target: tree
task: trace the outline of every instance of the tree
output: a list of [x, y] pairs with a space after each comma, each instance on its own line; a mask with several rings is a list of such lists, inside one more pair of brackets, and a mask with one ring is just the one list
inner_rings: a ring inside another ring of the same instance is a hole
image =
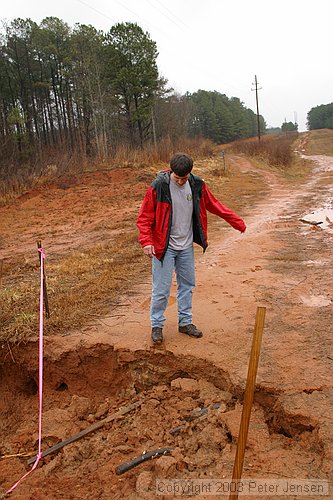
[[33, 32], [36, 25], [30, 20], [16, 19], [6, 28], [7, 42], [3, 48], [3, 52], [10, 66], [9, 74], [13, 75], [12, 90], [12, 108], [22, 108], [22, 116], [24, 116], [24, 123], [20, 130], [20, 134], [27, 134], [32, 145], [35, 141], [35, 136], [38, 140], [39, 134], [39, 126], [36, 105], [35, 87], [34, 86], [36, 70], [33, 47]]
[[296, 123], [290, 122], [284, 122], [281, 127], [281, 131], [286, 133], [291, 132], [297, 132], [298, 128], [298, 126]]
[[319, 129], [324, 128], [333, 128], [333, 103], [330, 103], [326, 105], [320, 105], [311, 109], [308, 113], [307, 118], [307, 125], [309, 130]]
[[[200, 90], [192, 94], [188, 94], [188, 98], [192, 104], [191, 108], [192, 112], [189, 125], [189, 133], [192, 135], [202, 135], [218, 143], [224, 143], [239, 139], [256, 135], [256, 116], [253, 111], [245, 107], [241, 101], [235, 97], [229, 98], [225, 95], [218, 92]], [[265, 130], [265, 124], [262, 118], [261, 126], [263, 131]]]
[[40, 59], [49, 80], [49, 96], [50, 106], [52, 110], [49, 117], [50, 123], [55, 119], [57, 133], [57, 141], [60, 141], [63, 147], [72, 151], [76, 149], [75, 124], [73, 108], [72, 81], [71, 83], [72, 72], [72, 68], [70, 52], [70, 46], [71, 30], [68, 24], [56, 17], [47, 17], [41, 23], [40, 27], [43, 37], [41, 41], [40, 52]]
[[175, 93], [171, 89], [160, 95], [156, 95], [154, 103], [154, 114], [155, 132], [156, 140], [170, 139], [172, 142], [188, 135], [188, 125], [191, 113], [191, 104], [186, 95], [185, 96]]
[[[52, 154], [59, 158], [59, 154], [106, 157], [123, 143], [141, 147], [148, 141], [156, 145], [158, 141], [175, 141], [186, 135], [201, 135], [219, 143], [256, 135], [256, 115], [236, 97], [229, 98], [222, 93], [199, 90], [192, 94], [179, 95], [166, 87], [167, 81], [158, 75], [156, 43], [136, 23], [118, 23], [106, 34], [89, 25], [75, 24], [73, 28], [59, 18], [47, 17], [38, 24], [29, 19], [15, 19], [0, 32], [0, 161], [5, 167], [10, 164], [29, 162], [34, 165], [42, 165], [43, 161], [49, 162]], [[266, 125], [260, 116], [262, 131]]]
[[[72, 67], [73, 94], [75, 98], [75, 102], [77, 119], [77, 127], [79, 131], [79, 139], [85, 152], [89, 154], [96, 152], [98, 156], [106, 157], [108, 153], [107, 122], [107, 107], [105, 91], [103, 86], [101, 77], [102, 69], [101, 57], [102, 53], [102, 45], [104, 38], [102, 32], [98, 32], [93, 26], [89, 26], [76, 24], [71, 36], [70, 51]], [[92, 146], [94, 141], [95, 148]]]
[[149, 34], [144, 32], [136, 23], [120, 23], [112, 27], [106, 38], [104, 53], [105, 60], [104, 71], [105, 78], [109, 85], [109, 90], [118, 102], [118, 113], [125, 117], [130, 141], [132, 145], [138, 144], [142, 147], [149, 134], [155, 95], [160, 86], [156, 59], [158, 54], [155, 42], [151, 40]]
[[266, 131], [267, 134], [273, 135], [277, 134], [281, 134], [281, 128], [279, 127], [269, 127]]

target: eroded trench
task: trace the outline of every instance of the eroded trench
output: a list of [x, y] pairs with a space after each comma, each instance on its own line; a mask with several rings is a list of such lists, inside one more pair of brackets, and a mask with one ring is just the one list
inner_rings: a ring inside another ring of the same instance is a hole
[[[17, 489], [17, 498], [132, 498], [144, 498], [154, 493], [155, 478], [231, 478], [242, 407], [243, 388], [232, 385], [228, 373], [205, 360], [187, 356], [178, 357], [167, 351], [115, 351], [111, 345], [98, 345], [88, 348], [83, 347], [58, 355], [45, 356], [44, 364], [43, 451], [136, 402], [138, 406], [121, 417], [102, 426], [97, 430], [45, 457], [40, 465]], [[319, 438], [317, 425], [304, 415], [288, 415], [279, 402], [279, 394], [270, 389], [257, 386], [252, 414], [242, 477], [271, 477], [275, 478], [298, 477], [318, 477], [323, 458], [323, 446]], [[4, 492], [29, 469], [28, 460], [37, 451], [38, 433], [38, 367], [35, 362], [36, 345], [30, 344], [11, 356], [7, 354], [1, 365], [1, 429], [0, 492]], [[145, 452], [163, 447], [172, 448], [171, 453], [148, 461], [119, 476], [115, 473], [116, 467]]]

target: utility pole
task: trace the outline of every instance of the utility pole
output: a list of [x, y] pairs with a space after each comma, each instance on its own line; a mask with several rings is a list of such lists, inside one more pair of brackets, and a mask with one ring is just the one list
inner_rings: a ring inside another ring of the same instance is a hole
[[258, 94], [258, 90], [259, 90], [263, 87], [258, 88], [257, 77], [255, 74], [255, 83], [251, 85], [255, 85], [255, 89], [251, 89], [252, 91], [255, 90], [256, 94], [256, 99], [257, 117], [257, 121], [258, 137], [259, 142], [261, 138], [260, 133], [260, 117], [259, 113]]

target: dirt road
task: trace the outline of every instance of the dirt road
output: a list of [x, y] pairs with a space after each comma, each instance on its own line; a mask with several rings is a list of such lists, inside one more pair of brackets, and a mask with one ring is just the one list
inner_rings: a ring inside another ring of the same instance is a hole
[[[332, 245], [333, 231], [329, 211], [332, 207], [333, 157], [315, 157], [312, 174], [306, 182], [297, 186], [287, 183], [273, 173], [260, 171], [269, 187], [269, 194], [249, 210], [246, 234], [240, 235], [231, 228], [221, 237], [222, 220], [211, 220], [210, 244], [206, 253], [196, 250], [197, 285], [194, 295], [194, 321], [204, 332], [203, 339], [191, 339], [177, 332], [176, 290], [174, 284], [167, 312], [164, 346], [158, 349], [151, 346], [149, 318], [150, 282], [146, 278], [107, 316], [79, 331], [49, 339], [46, 345], [44, 439], [45, 448], [73, 434], [131, 402], [140, 401], [140, 408], [113, 424], [45, 459], [46, 463], [31, 475], [13, 494], [12, 498], [102, 498], [156, 498], [155, 478], [231, 478], [256, 311], [257, 306], [266, 306], [266, 318], [254, 405], [251, 420], [243, 476], [249, 478], [333, 480], [333, 376], [332, 314], [333, 308], [332, 272], [333, 264]], [[36, 386], [31, 374], [36, 368], [33, 346], [28, 345], [17, 363], [4, 368], [6, 402], [17, 411], [13, 434], [8, 433], [2, 444], [4, 452], [26, 450], [36, 436]], [[172, 455], [153, 460], [121, 476], [116, 476], [115, 467], [143, 452], [167, 445], [174, 449]], [[0, 462], [3, 490], [26, 470], [26, 462], [12, 459]], [[14, 387], [21, 387], [25, 379], [26, 389], [19, 403], [8, 387], [14, 376]], [[238, 157], [238, 166], [243, 172], [258, 174], [252, 165]], [[316, 209], [323, 224], [314, 225], [303, 222]], [[193, 420], [185, 419], [202, 408], [208, 408], [207, 414]], [[285, 498], [303, 497], [291, 491]], [[178, 426], [182, 427], [177, 435], [169, 432]], [[328, 497], [333, 498], [333, 483]]]

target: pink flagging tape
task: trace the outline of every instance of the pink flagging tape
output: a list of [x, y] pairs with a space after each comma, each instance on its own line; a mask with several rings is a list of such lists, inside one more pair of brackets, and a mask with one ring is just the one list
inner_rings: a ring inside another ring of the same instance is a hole
[[40, 295], [39, 328], [39, 425], [38, 448], [38, 453], [35, 461], [31, 469], [12, 486], [5, 494], [5, 495], [9, 494], [28, 476], [35, 470], [42, 456], [41, 444], [42, 440], [42, 412], [43, 390], [43, 327], [44, 329], [43, 320], [43, 305], [44, 301], [43, 290], [44, 268], [45, 253], [41, 247], [37, 249], [40, 253], [40, 266], [41, 270], [40, 277]]

